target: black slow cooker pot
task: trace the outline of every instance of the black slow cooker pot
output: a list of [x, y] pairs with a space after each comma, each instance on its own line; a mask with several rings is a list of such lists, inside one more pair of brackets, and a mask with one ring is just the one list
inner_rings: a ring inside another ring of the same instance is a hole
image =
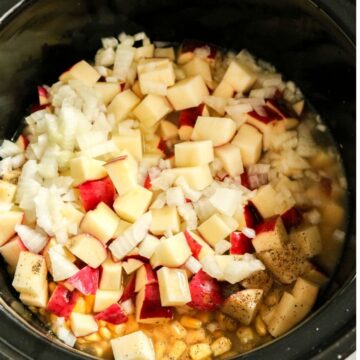
[[[185, 38], [195, 38], [238, 50], [245, 48], [276, 65], [279, 70], [297, 83], [328, 124], [337, 143], [344, 162], [349, 183], [349, 209], [348, 234], [343, 256], [329, 287], [321, 296], [312, 315], [295, 329], [285, 336], [242, 356], [243, 359], [343, 359], [355, 350], [355, 223], [355, 92], [355, 1], [345, 0], [167, 0], [0, 0], [0, 138], [6, 137], [11, 138], [20, 128], [23, 117], [29, 105], [36, 102], [36, 85], [55, 82], [59, 74], [81, 58], [91, 59], [99, 46], [101, 37], [115, 35], [122, 31], [133, 33], [144, 30], [154, 40], [179, 41]], [[0, 359], [86, 359], [86, 355], [67, 347], [54, 338], [17, 300], [16, 294], [11, 287], [9, 277], [0, 263]]]

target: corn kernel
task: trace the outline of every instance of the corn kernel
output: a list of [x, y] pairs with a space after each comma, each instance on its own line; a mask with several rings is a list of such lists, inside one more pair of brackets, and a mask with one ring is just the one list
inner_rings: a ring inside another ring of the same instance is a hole
[[206, 337], [206, 333], [204, 329], [202, 328], [198, 329], [189, 330], [188, 332], [185, 340], [187, 344], [195, 344], [201, 342], [205, 342]]
[[126, 324], [126, 331], [125, 329], [126, 334], [128, 334], [137, 331], [139, 329], [139, 325], [136, 321], [134, 317], [135, 316], [130, 315]]
[[197, 343], [199, 344], [192, 345], [189, 350], [190, 357], [194, 360], [202, 360], [210, 356], [212, 353], [211, 349], [209, 344], [203, 343]]
[[101, 338], [98, 332], [91, 334], [84, 337], [85, 340], [89, 342], [93, 342], [100, 341], [101, 339]]
[[211, 317], [212, 317], [210, 312], [200, 312], [197, 314], [197, 318], [200, 320], [204, 323], [205, 323], [205, 324], [210, 322], [211, 321]]
[[246, 326], [240, 326], [237, 331], [236, 334], [240, 341], [243, 345], [247, 344], [253, 341], [255, 337], [255, 335], [253, 331], [250, 327]]
[[267, 334], [267, 330], [266, 326], [264, 322], [260, 316], [257, 316], [255, 320], [255, 328], [257, 333], [261, 336], [265, 336]]
[[48, 287], [48, 288], [51, 294], [55, 289], [56, 287], [56, 283], [52, 282], [49, 282]]
[[221, 337], [217, 339], [211, 344], [211, 349], [213, 353], [214, 356], [218, 356], [223, 354], [231, 349], [232, 344], [230, 339], [226, 337]]
[[176, 341], [171, 347], [166, 357], [169, 360], [176, 360], [180, 358], [185, 351], [187, 347], [187, 345], [182, 341]]
[[166, 350], [167, 346], [166, 341], [162, 340], [160, 340], [155, 342], [155, 349], [156, 359], [162, 359], [164, 357]]
[[79, 297], [77, 301], [73, 310], [75, 312], [85, 314], [86, 312], [86, 302], [84, 298], [83, 297]]
[[86, 313], [88, 314], [92, 313], [93, 307], [95, 300], [95, 296], [93, 295], [87, 295], [86, 297], [85, 295], [86, 309]]
[[280, 296], [279, 292], [274, 290], [275, 291], [271, 291], [265, 298], [265, 301], [264, 301], [266, 305], [270, 306], [274, 306], [275, 305], [279, 302], [280, 298]]
[[181, 317], [180, 322], [185, 328], [196, 329], [197, 329], [201, 328], [202, 324], [202, 321], [198, 319], [188, 316], [185, 315]]
[[103, 320], [99, 320], [98, 323], [99, 326], [101, 327], [105, 327], [109, 324], [107, 322]]
[[110, 324], [107, 324], [108, 328], [112, 331], [115, 336], [121, 336], [125, 334], [126, 326], [125, 324], [117, 324], [119, 325], [112, 324], [108, 323]]
[[112, 338], [112, 335], [109, 329], [105, 327], [101, 327], [99, 331], [100, 336], [105, 340], [108, 340]]
[[186, 337], [187, 333], [186, 329], [177, 321], [173, 321], [170, 325], [170, 330], [173, 336], [177, 339], [183, 339]]
[[217, 331], [213, 332], [213, 336], [216, 338], [222, 337], [223, 335], [223, 331], [219, 330], [215, 330]]

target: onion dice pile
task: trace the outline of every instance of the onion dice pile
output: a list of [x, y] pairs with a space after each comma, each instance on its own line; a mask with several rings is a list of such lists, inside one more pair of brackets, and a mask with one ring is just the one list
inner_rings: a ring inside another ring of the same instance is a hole
[[[246, 51], [223, 53], [214, 46], [198, 42], [185, 41], [177, 52], [169, 45], [152, 43], [143, 32], [132, 36], [121, 33], [119, 38], [104, 38], [93, 65], [83, 59], [59, 76], [59, 81], [51, 86], [38, 86], [39, 103], [35, 111], [26, 117], [26, 129], [16, 142], [5, 140], [0, 148], [0, 219], [3, 229], [0, 239], [0, 251], [14, 275], [13, 285], [26, 305], [35, 308], [44, 308], [52, 317], [52, 328], [60, 339], [72, 347], [78, 339], [98, 332], [103, 322], [114, 325], [126, 324], [132, 316], [138, 324], [157, 324], [171, 321], [184, 308], [199, 311], [222, 311], [248, 326], [253, 320], [267, 291], [259, 285], [253, 287], [245, 285], [261, 273], [285, 285], [291, 284], [309, 271], [317, 271], [308, 259], [321, 253], [321, 239], [317, 226], [322, 217], [312, 203], [307, 216], [301, 209], [307, 200], [298, 184], [304, 179], [324, 178], [311, 163], [319, 151], [305, 122], [301, 121], [304, 105], [301, 92], [290, 82], [285, 82], [272, 66], [256, 59]], [[318, 284], [307, 284], [314, 292], [313, 299], [307, 303], [308, 310], [288, 327], [269, 319], [268, 330], [272, 336], [280, 336], [307, 314], [316, 298]], [[137, 358], [154, 359], [155, 354], [146, 337], [141, 331], [128, 340], [135, 350], [142, 344], [147, 352]], [[223, 290], [223, 286], [236, 286], [246, 309], [244, 315]], [[120, 340], [112, 341], [115, 359], [127, 357]], [[202, 360], [194, 349], [189, 349], [192, 360]], [[299, 306], [303, 304], [294, 286], [293, 296]], [[284, 255], [288, 254], [288, 264], [275, 262]]]

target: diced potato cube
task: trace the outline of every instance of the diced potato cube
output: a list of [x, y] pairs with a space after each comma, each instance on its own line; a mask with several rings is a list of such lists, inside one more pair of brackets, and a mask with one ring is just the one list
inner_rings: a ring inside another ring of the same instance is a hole
[[204, 101], [205, 97], [209, 95], [209, 92], [204, 81], [200, 75], [199, 75], [179, 81], [173, 86], [167, 90], [167, 96], [170, 102], [176, 111], [198, 106]]
[[85, 336], [93, 333], [98, 331], [98, 327], [97, 323], [92, 315], [89, 315], [73, 312], [70, 317], [71, 329], [75, 336], [78, 337]]
[[134, 57], [135, 61], [138, 61], [143, 58], [149, 58], [153, 57], [154, 53], [154, 48], [155, 48], [154, 44], [147, 44], [149, 45], [144, 45], [140, 47], [136, 48]]
[[175, 58], [175, 52], [173, 47], [168, 47], [166, 48], [155, 48], [154, 55], [157, 58], [167, 58], [174, 62]]
[[59, 79], [60, 81], [64, 81], [73, 80], [71, 79], [79, 80], [86, 84], [87, 86], [91, 87], [100, 79], [101, 75], [89, 64], [84, 60], [82, 60], [71, 67], [71, 69], [61, 75]]
[[149, 94], [144, 98], [141, 102], [133, 111], [134, 115], [138, 118], [143, 125], [147, 127], [151, 127], [153, 126], [166, 115], [172, 111], [172, 108], [167, 100], [164, 96]]
[[219, 214], [214, 214], [200, 225], [197, 230], [210, 245], [214, 247], [216, 244], [218, 242], [225, 239], [234, 229], [230, 227], [228, 223], [224, 219], [225, 217]]
[[105, 244], [113, 237], [118, 227], [119, 223], [119, 217], [115, 213], [109, 206], [102, 202], [93, 210], [87, 212], [81, 223], [80, 228], [82, 232], [87, 233], [95, 237], [101, 241]]
[[123, 195], [117, 198], [114, 203], [114, 209], [119, 216], [123, 219], [132, 223], [136, 221], [140, 216], [146, 212], [151, 202], [152, 196], [152, 192], [141, 186], [136, 186], [131, 190]]
[[202, 360], [207, 358], [211, 356], [212, 352], [212, 351], [209, 344], [207, 343], [199, 343], [191, 346], [190, 345], [189, 353], [192, 360]]
[[46, 282], [47, 271], [46, 264], [44, 257], [40, 255], [34, 254], [30, 252], [22, 251], [20, 254], [17, 265], [12, 285], [19, 292], [28, 294], [33, 296], [37, 296], [42, 293], [44, 287]]
[[101, 280], [100, 278], [99, 288], [102, 290], [120, 290], [121, 288], [122, 270], [122, 266], [121, 262], [115, 262], [109, 257], [102, 265]]
[[234, 90], [232, 86], [227, 82], [223, 80], [222, 80], [215, 89], [213, 93], [213, 97], [214, 96], [222, 98], [227, 99], [232, 97], [234, 93]]
[[159, 126], [161, 137], [165, 140], [169, 140], [176, 139], [178, 136], [178, 129], [176, 125], [169, 121], [165, 120], [161, 120], [160, 122], [160, 126]]
[[191, 256], [191, 251], [188, 245], [185, 237], [183, 233], [178, 233], [177, 235], [164, 239], [160, 240], [160, 243], [157, 247], [153, 255], [150, 260], [151, 265], [154, 267], [160, 266], [159, 265], [171, 267], [176, 267], [181, 265], [185, 263], [187, 259]]
[[0, 203], [11, 203], [14, 197], [17, 187], [16, 185], [6, 181], [2, 180], [0, 180]]
[[304, 254], [308, 257], [312, 257], [317, 255], [321, 253], [322, 249], [322, 241], [321, 236], [319, 230], [317, 226], [303, 226], [294, 230], [290, 234], [290, 240], [296, 243], [302, 250]]
[[114, 141], [118, 148], [122, 150], [125, 149], [138, 161], [142, 160], [143, 153], [142, 144], [142, 138], [141, 131], [138, 129], [134, 129], [124, 134], [114, 135], [112, 138], [113, 142]]
[[102, 290], [98, 289], [96, 292], [94, 306], [94, 312], [100, 312], [104, 310], [110, 306], [118, 302], [122, 296], [123, 290]]
[[182, 67], [185, 72], [186, 76], [189, 77], [199, 75], [201, 76], [207, 85], [207, 86], [212, 87], [212, 78], [210, 66], [208, 62], [200, 58], [195, 56], [193, 59], [188, 62]]
[[120, 236], [128, 227], [132, 225], [132, 223], [125, 221], [121, 219], [120, 219], [118, 227], [114, 235], [114, 238], [116, 238]]
[[16, 234], [15, 229], [16, 225], [18, 225], [22, 223], [24, 217], [24, 213], [19, 211], [0, 211], [0, 222], [1, 226], [0, 237], [0, 246], [1, 246], [7, 242], [12, 237]]
[[174, 174], [176, 178], [180, 177], [184, 177], [189, 186], [193, 189], [201, 191], [211, 184], [213, 180], [210, 169], [208, 165], [202, 165], [200, 166], [175, 168], [168, 170]]
[[263, 218], [268, 218], [278, 214], [277, 209], [278, 208], [277, 203], [277, 193], [271, 184], [267, 184], [260, 187], [257, 191], [255, 197], [251, 199], [252, 202], [260, 213]]
[[214, 156], [213, 145], [210, 140], [206, 140], [202, 141], [195, 141], [183, 142], [176, 144], [174, 148], [175, 152], [175, 163], [176, 167], [186, 167], [206, 165], [214, 160]]
[[215, 154], [218, 159], [222, 162], [223, 167], [228, 174], [233, 177], [242, 174], [244, 170], [241, 156], [241, 152], [239, 148], [231, 143], [224, 145], [215, 149]]
[[255, 82], [257, 78], [256, 74], [246, 65], [242, 63], [236, 61], [232, 61], [229, 66], [224, 75], [223, 80], [232, 86], [235, 91], [244, 93], [250, 90], [252, 86]]
[[161, 306], [177, 306], [184, 305], [191, 301], [191, 297], [186, 271], [181, 269], [171, 269], [167, 267], [163, 267], [157, 271], [157, 275], [159, 283], [161, 302]]
[[97, 82], [94, 86], [95, 91], [103, 101], [104, 104], [107, 105], [111, 102], [116, 95], [121, 91], [121, 87], [122, 86], [117, 83], [101, 82]]
[[81, 157], [74, 158], [70, 160], [70, 174], [74, 181], [73, 185], [76, 186], [90, 180], [96, 180], [104, 178], [107, 174], [106, 170], [103, 165], [106, 164], [102, 161], [81, 156]]
[[155, 353], [153, 344], [151, 339], [142, 331], [137, 331], [130, 334], [111, 340], [111, 344], [115, 360], [155, 360]]
[[131, 112], [140, 101], [140, 99], [129, 89], [128, 89], [118, 94], [117, 94], [108, 107], [108, 113], [114, 115], [116, 121], [120, 121], [125, 119], [127, 115]]
[[262, 150], [263, 135], [256, 129], [252, 126], [247, 124], [243, 124], [239, 129], [237, 133], [231, 143], [236, 146], [240, 148], [242, 160], [245, 167], [252, 165], [257, 163], [261, 156]]
[[42, 286], [40, 293], [39, 291], [36, 295], [32, 295], [27, 293], [20, 293], [19, 299], [26, 305], [35, 307], [44, 308], [46, 307], [48, 300], [48, 283], [49, 282], [45, 281], [43, 287]]
[[216, 339], [211, 345], [211, 349], [213, 353], [214, 354], [212, 355], [216, 357], [223, 354], [231, 350], [232, 344], [231, 340], [228, 338], [223, 336], [221, 337]]
[[151, 233], [155, 235], [163, 235], [170, 230], [173, 233], [178, 233], [180, 229], [180, 221], [176, 207], [170, 207], [166, 206], [160, 209], [152, 209], [151, 211], [152, 217], [152, 221], [150, 229]]

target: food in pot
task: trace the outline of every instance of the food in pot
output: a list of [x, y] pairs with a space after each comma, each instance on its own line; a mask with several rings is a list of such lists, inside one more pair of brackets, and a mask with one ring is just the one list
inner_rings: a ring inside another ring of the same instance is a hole
[[249, 350], [284, 334], [302, 321], [311, 311], [321, 290], [325, 286], [340, 255], [345, 234], [344, 229], [346, 182], [338, 155], [325, 126], [304, 100], [301, 92], [292, 82], [286, 81], [270, 64], [256, 59], [245, 50], [237, 54], [197, 41], [184, 41], [178, 49], [166, 43], [151, 43], [143, 32], [132, 36], [122, 34], [117, 38], [104, 38], [93, 65], [83, 59], [59, 76], [59, 81], [51, 86], [38, 86], [39, 103], [27, 117], [25, 130], [13, 143], [5, 139], [0, 148], [0, 223], [0, 252], [13, 276], [13, 286], [19, 293], [20, 300], [40, 316], [63, 343], [104, 358], [158, 360], [226, 358]]

